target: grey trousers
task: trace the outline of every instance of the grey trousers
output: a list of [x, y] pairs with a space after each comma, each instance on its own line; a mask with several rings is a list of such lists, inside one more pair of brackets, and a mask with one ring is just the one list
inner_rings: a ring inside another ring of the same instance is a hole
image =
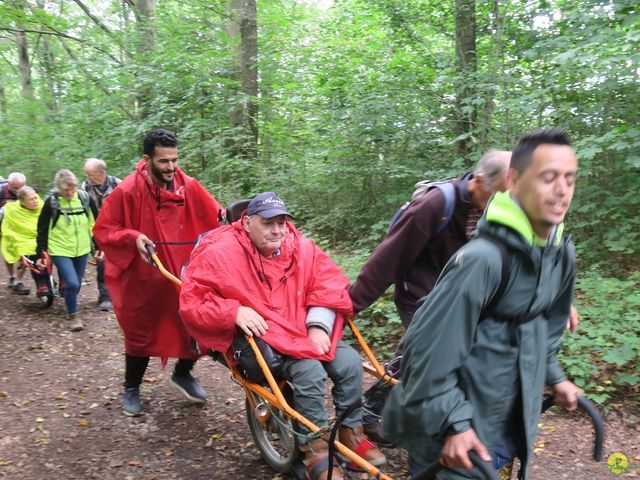
[[[337, 417], [344, 412], [350, 405], [360, 400], [362, 393], [362, 362], [357, 352], [344, 341], [339, 341], [336, 351], [335, 360], [327, 362], [311, 359], [286, 359], [284, 366], [284, 377], [293, 384], [294, 405], [297, 411], [320, 428], [328, 425], [328, 416], [325, 406], [326, 386], [325, 381], [328, 377], [335, 383], [332, 392]], [[343, 425], [352, 428], [362, 424], [362, 408], [357, 408], [343, 421]], [[301, 425], [301, 431], [308, 432], [306, 428]]]

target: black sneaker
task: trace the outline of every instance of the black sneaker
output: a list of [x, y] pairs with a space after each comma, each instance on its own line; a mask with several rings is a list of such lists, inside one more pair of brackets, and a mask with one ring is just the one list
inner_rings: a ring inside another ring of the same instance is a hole
[[22, 282], [17, 282], [14, 286], [12, 290], [12, 293], [20, 295], [27, 295], [30, 293], [30, 289], [24, 286]]
[[170, 383], [177, 389], [184, 394], [186, 398], [195, 403], [204, 403], [209, 395], [206, 392], [199, 384], [195, 378], [189, 373], [184, 376], [179, 376], [175, 373], [171, 376]]
[[140, 402], [139, 395], [139, 387], [130, 387], [126, 388], [125, 387], [122, 404], [124, 414], [128, 416], [139, 416], [142, 411], [142, 406]]
[[15, 287], [15, 277], [10, 277], [9, 281], [7, 285], [7, 288], [12, 289]]

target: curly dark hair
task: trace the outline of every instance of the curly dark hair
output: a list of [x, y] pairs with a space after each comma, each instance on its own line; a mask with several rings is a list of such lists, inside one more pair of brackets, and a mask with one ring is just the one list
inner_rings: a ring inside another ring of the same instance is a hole
[[162, 128], [154, 128], [146, 133], [143, 139], [143, 153], [149, 157], [153, 157], [155, 148], [158, 145], [165, 147], [178, 147], [178, 141], [174, 133]]

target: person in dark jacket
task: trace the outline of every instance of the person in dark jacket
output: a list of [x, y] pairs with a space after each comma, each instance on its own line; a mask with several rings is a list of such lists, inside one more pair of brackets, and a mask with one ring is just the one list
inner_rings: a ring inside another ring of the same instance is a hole
[[[362, 268], [356, 280], [348, 289], [356, 313], [368, 307], [384, 293], [390, 285], [395, 284], [394, 299], [396, 308], [405, 328], [409, 325], [416, 310], [418, 300], [430, 292], [444, 266], [453, 253], [468, 241], [492, 193], [506, 189], [506, 176], [511, 155], [508, 151], [491, 150], [481, 157], [473, 173], [468, 173], [453, 181], [455, 189], [455, 204], [452, 217], [439, 234], [433, 233], [441, 219], [445, 206], [445, 197], [441, 189], [435, 188], [412, 202], [382, 242], [374, 251]], [[365, 430], [371, 439], [382, 444], [388, 443], [379, 434], [379, 418], [392, 385], [378, 382], [365, 393]], [[398, 358], [402, 355], [403, 343], [402, 340], [394, 356]], [[389, 365], [390, 373], [396, 374], [397, 363]]]
[[[97, 158], [90, 158], [85, 161], [84, 168], [84, 172], [87, 178], [81, 185], [81, 189], [87, 192], [95, 204], [99, 212], [109, 194], [121, 183], [120, 179], [107, 173], [107, 166], [105, 161]], [[104, 253], [100, 250], [95, 250], [94, 255], [96, 262], [99, 310], [104, 311], [108, 311], [112, 309], [112, 300], [105, 281], [105, 260]]]
[[[565, 130], [544, 129], [521, 136], [513, 152], [508, 178], [509, 191], [496, 194], [487, 207], [476, 236], [450, 259], [434, 288], [421, 305], [407, 331], [401, 382], [392, 391], [384, 411], [382, 434], [408, 451], [413, 462], [412, 473], [441, 456], [448, 467], [438, 475], [442, 479], [483, 478], [472, 466], [467, 453], [473, 449], [485, 460], [493, 459], [496, 470], [518, 456], [525, 477], [540, 414], [540, 403], [544, 387], [549, 386], [559, 405], [575, 409], [579, 389], [567, 379], [556, 357], [571, 306], [575, 277], [575, 251], [569, 239], [563, 236], [563, 221], [573, 196], [577, 170], [577, 160]], [[504, 281], [499, 243], [503, 244], [508, 256], [508, 277], [503, 294], [494, 301], [493, 296]]]

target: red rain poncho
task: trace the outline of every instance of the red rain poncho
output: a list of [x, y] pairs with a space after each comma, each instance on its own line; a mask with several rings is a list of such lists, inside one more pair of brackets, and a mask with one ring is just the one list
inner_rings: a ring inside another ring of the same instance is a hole
[[188, 260], [193, 247], [192, 243], [181, 245], [164, 245], [157, 242], [194, 242], [201, 233], [220, 226], [218, 219], [221, 206], [197, 181], [178, 169], [174, 175], [174, 191], [160, 188], [152, 181], [145, 161], [141, 160], [136, 166], [136, 171], [125, 178], [122, 182], [107, 198], [99, 214], [93, 233], [107, 260], [106, 264], [105, 279], [113, 300], [114, 309], [119, 323], [124, 333], [126, 353], [135, 356], [150, 356], [188, 358], [195, 358], [191, 350], [190, 337], [183, 325], [179, 315], [179, 289], [157, 270], [142, 260], [135, 246], [135, 240], [141, 232], [155, 242], [158, 255], [165, 267], [175, 275], [179, 276], [183, 266]]
[[[194, 252], [184, 275], [180, 298], [180, 310], [186, 328], [202, 347], [223, 351], [227, 350], [238, 331], [235, 323], [238, 306], [251, 307], [265, 319], [269, 329], [261, 338], [281, 353], [297, 358], [310, 358], [328, 361], [334, 358], [337, 341], [342, 337], [345, 315], [351, 315], [352, 305], [346, 290], [350, 282], [328, 255], [321, 251], [312, 240], [305, 238], [287, 221], [288, 230], [278, 257], [263, 258], [254, 247], [242, 226], [242, 219], [232, 225], [221, 228], [208, 234]], [[307, 335], [306, 320], [307, 309], [313, 305], [335, 309], [337, 316], [331, 336], [331, 351], [327, 354], [319, 354]]]

